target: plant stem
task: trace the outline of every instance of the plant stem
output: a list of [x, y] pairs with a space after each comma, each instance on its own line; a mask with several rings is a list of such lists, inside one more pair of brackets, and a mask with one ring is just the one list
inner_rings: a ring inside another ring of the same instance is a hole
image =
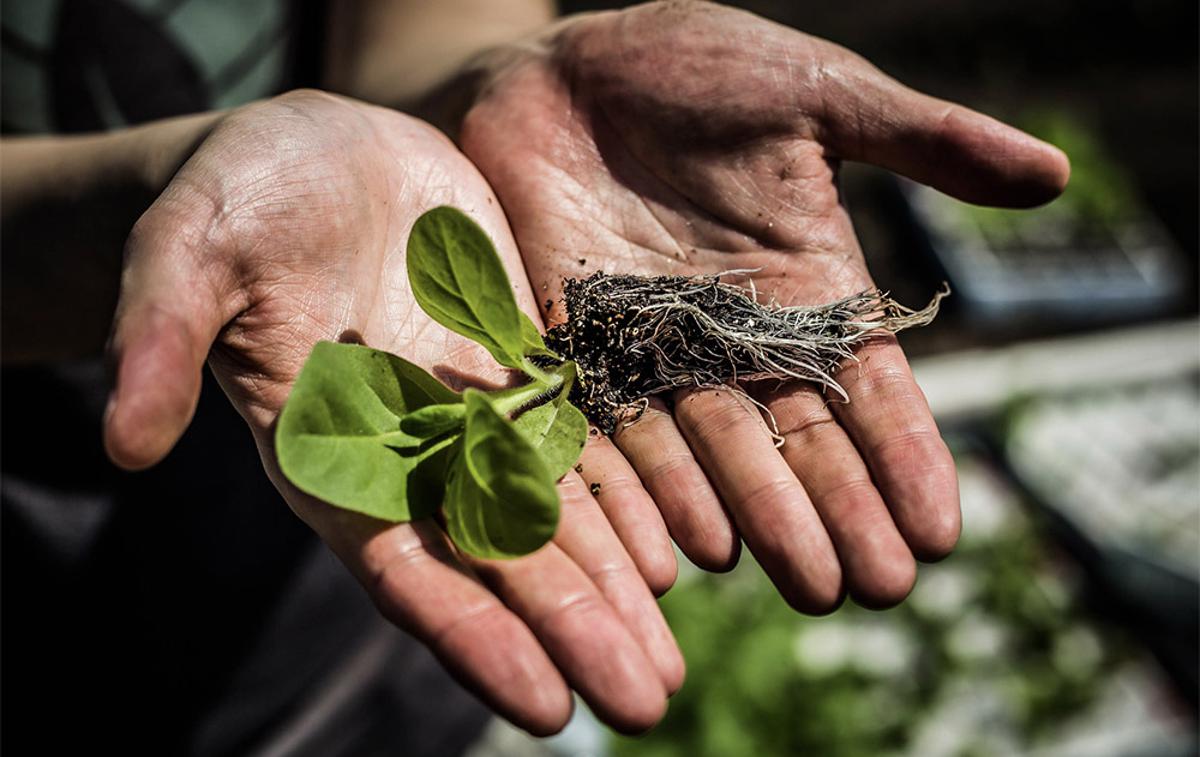
[[551, 395], [563, 385], [564, 378], [557, 367], [547, 372], [537, 368], [537, 373], [533, 374], [534, 380], [527, 384], [521, 386], [503, 390], [489, 394], [496, 411], [507, 417], [543, 395]]

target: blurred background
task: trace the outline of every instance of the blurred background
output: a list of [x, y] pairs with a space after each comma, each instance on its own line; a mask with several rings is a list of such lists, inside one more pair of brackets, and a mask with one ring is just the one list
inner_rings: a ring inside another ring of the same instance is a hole
[[[898, 609], [873, 613], [849, 604], [826, 618], [803, 617], [789, 610], [747, 552], [733, 575], [703, 575], [680, 556], [681, 578], [661, 603], [688, 662], [688, 679], [663, 723], [641, 738], [616, 737], [580, 708], [566, 732], [538, 742], [493, 718], [470, 757], [725, 757], [799, 755], [1178, 757], [1197, 754], [1200, 539], [1200, 308], [1198, 304], [1198, 10], [1196, 0], [1101, 2], [1079, 0], [794, 2], [753, 0], [733, 4], [848, 47], [914, 88], [982, 110], [1059, 145], [1072, 157], [1073, 177], [1065, 196], [1042, 209], [1021, 213], [973, 208], [866, 166], [844, 166], [843, 192], [877, 282], [905, 304], [922, 306], [946, 280], [954, 291], [935, 324], [900, 336], [958, 463], [965, 523], [960, 548], [942, 564], [922, 566], [915, 593]], [[116, 478], [97, 444], [104, 394], [49, 408], [33, 403], [39, 435], [25, 436], [12, 419], [44, 374], [6, 373], [5, 461], [32, 482], [57, 481], [61, 459], [71, 459], [86, 485], [61, 498], [64, 530], [53, 531], [36, 487], [3, 528], [7, 733], [38, 740], [160, 744], [162, 753], [245, 753], [247, 743], [276, 744], [307, 717], [346, 744], [366, 732], [406, 753], [441, 753], [413, 723], [475, 724], [485, 717], [467, 697], [430, 697], [447, 683], [439, 665], [385, 623], [316, 537], [277, 500], [242, 422], [210, 380], [196, 423], [169, 460], [148, 473]], [[173, 112], [203, 109], [210, 84], [219, 108], [249, 99], [284, 71], [283, 37], [263, 20], [240, 27], [161, 103], [118, 88], [130, 123]], [[3, 69], [17, 79], [39, 76], [47, 62], [8, 20], [49, 19], [57, 3], [6, 3]], [[194, 22], [170, 14], [188, 3], [137, 1], [120, 7], [153, 9], [152, 42]], [[148, 14], [105, 15], [106, 3], [75, 2], [77, 27], [105, 18], [104, 39]], [[80, 95], [92, 80], [55, 81], [86, 117], [69, 130], [99, 129], [108, 113]], [[42, 102], [6, 113], [5, 133], [43, 131], [48, 110]], [[99, 363], [70, 368], [72, 383], [103, 386]], [[293, 718], [267, 734], [254, 732], [257, 718], [279, 711]], [[606, 2], [559, 0], [564, 14], [618, 6]], [[141, 73], [144, 63], [119, 54], [111, 74]], [[66, 545], [61, 555], [26, 537], [45, 533]], [[64, 44], [66, 64], [80, 64], [92, 50]], [[261, 68], [234, 40], [266, 49]], [[341, 687], [356, 677], [386, 682], [378, 689]], [[197, 459], [214, 472], [197, 480]], [[345, 655], [343, 639], [364, 639]]]
[[[747, 553], [732, 576], [709, 576], [686, 568], [662, 604], [688, 661], [688, 679], [661, 726], [639, 739], [616, 737], [582, 711], [564, 734], [537, 744], [496, 722], [473, 755], [987, 755], [1196, 755], [1200, 534], [1200, 324], [1197, 320], [1198, 103], [1196, 2], [1089, 3], [1078, 0], [809, 3], [757, 1], [734, 4], [853, 49], [908, 85], [1005, 119], [1063, 148], [1073, 160], [1072, 182], [1062, 199], [1030, 213], [977, 209], [861, 165], [844, 168], [845, 194], [877, 282], [908, 305], [923, 305], [944, 279], [955, 291], [933, 326], [900, 336], [958, 462], [965, 524], [959, 550], [942, 564], [922, 566], [916, 591], [901, 608], [874, 613], [849, 605], [825, 618], [804, 618], [788, 609]], [[616, 7], [606, 2], [562, 2], [564, 12]]]

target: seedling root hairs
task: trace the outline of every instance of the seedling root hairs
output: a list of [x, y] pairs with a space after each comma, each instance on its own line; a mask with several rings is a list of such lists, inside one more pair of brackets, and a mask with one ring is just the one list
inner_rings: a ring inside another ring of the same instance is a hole
[[816, 383], [843, 400], [849, 399], [834, 375], [843, 362], [854, 357], [854, 350], [879, 332], [893, 333], [932, 322], [948, 289], [944, 286], [923, 309], [913, 311], [878, 290], [867, 291], [826, 304], [811, 306], [783, 306], [775, 302], [759, 303], [755, 292], [720, 280], [725, 274], [702, 276], [643, 276], [596, 273], [584, 279], [567, 279], [563, 285], [568, 321], [549, 330], [547, 346], [578, 365], [579, 375], [570, 400], [608, 434], [650, 396], [682, 388], [725, 385], [742, 380], [802, 380]]

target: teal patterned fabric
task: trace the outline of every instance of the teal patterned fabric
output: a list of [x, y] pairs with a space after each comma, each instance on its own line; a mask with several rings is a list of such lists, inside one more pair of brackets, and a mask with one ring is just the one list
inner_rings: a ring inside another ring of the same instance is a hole
[[75, 132], [104, 130], [189, 112], [234, 106], [278, 92], [287, 80], [292, 29], [287, 0], [47, 0], [22, 2], [11, 0], [0, 5], [0, 80], [0, 118], [5, 133]]

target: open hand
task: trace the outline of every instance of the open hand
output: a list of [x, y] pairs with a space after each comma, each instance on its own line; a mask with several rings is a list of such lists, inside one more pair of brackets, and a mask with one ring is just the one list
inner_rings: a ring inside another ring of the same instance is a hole
[[[510, 221], [539, 304], [549, 304], [548, 321], [561, 320], [561, 279], [590, 273], [697, 274], [749, 268], [758, 291], [786, 304], [819, 304], [873, 287], [847, 213], [840, 201], [836, 176], [842, 159], [875, 163], [968, 201], [1017, 206], [1045, 203], [1063, 189], [1070, 169], [1061, 151], [984, 116], [907, 89], [849, 51], [743, 12], [697, 2], [666, 2], [564, 20], [533, 41], [494, 51], [478, 60], [481, 88], [458, 128], [461, 146], [496, 190]], [[751, 389], [776, 417], [786, 443], [777, 451], [757, 408], [727, 390], [679, 391], [613, 437], [634, 470], [619, 471], [608, 441], [594, 443], [584, 460], [584, 476], [603, 485], [598, 499], [653, 586], [669, 553], [664, 525], [693, 562], [718, 571], [734, 565], [743, 538], [789, 602], [803, 612], [828, 612], [847, 592], [865, 606], [884, 607], [904, 599], [915, 581], [915, 559], [936, 560], [951, 551], [960, 531], [954, 464], [895, 339], [880, 335], [836, 376], [852, 401], [830, 402], [815, 388], [800, 384]], [[662, 510], [659, 518], [638, 479]]]
[[497, 368], [485, 350], [431, 322], [415, 304], [407, 280], [404, 256], [408, 232], [421, 212], [446, 203], [462, 208], [488, 231], [509, 269], [519, 302], [528, 312], [537, 312], [509, 230], [489, 187], [469, 162], [436, 130], [402, 114], [315, 92], [297, 92], [234, 111], [219, 122], [136, 226], [129, 240], [112, 348], [118, 378], [106, 417], [106, 445], [113, 460], [128, 468], [143, 468], [165, 456], [194, 412], [205, 359], [256, 437], [265, 468], [284, 498], [358, 576], [384, 615], [428, 644], [446, 666], [499, 712], [535, 734], [562, 728], [571, 712], [570, 688], [578, 690], [601, 717], [621, 730], [641, 730], [657, 722], [683, 677], [683, 662], [647, 587], [581, 479], [572, 473], [560, 485], [562, 515], [555, 541], [532, 555], [508, 562], [461, 559], [433, 521], [393, 525], [331, 507], [294, 489], [277, 470], [271, 430], [300, 367], [317, 340], [351, 339], [402, 355], [451, 383], [476, 383], [496, 378]]

